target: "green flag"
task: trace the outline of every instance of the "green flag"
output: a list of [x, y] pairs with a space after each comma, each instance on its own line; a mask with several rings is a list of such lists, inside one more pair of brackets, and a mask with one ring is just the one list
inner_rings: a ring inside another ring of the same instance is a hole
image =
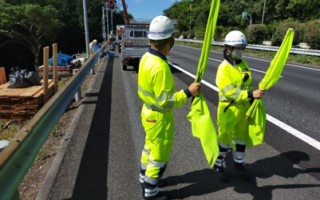
[[[218, 145], [217, 136], [213, 122], [208, 108], [204, 98], [202, 94], [199, 94], [193, 101], [191, 106], [191, 110], [186, 118], [191, 122], [193, 136], [199, 138], [201, 142], [205, 155], [210, 166], [213, 167], [215, 161], [219, 154], [219, 150]], [[220, 0], [212, 0], [211, 7], [208, 20], [201, 54], [200, 59], [198, 64], [198, 68], [196, 77], [195, 82], [201, 82], [202, 79], [206, 70], [208, 58], [210, 53], [211, 45], [214, 34], [219, 10]]]
[[[267, 90], [275, 84], [279, 79], [286, 62], [288, 56], [291, 48], [294, 35], [294, 31], [290, 28], [289, 28], [283, 41], [277, 53], [271, 63], [263, 79], [259, 85], [259, 89], [263, 89]], [[247, 139], [246, 143], [248, 147], [254, 146], [262, 143], [263, 141], [265, 129], [266, 121], [266, 114], [264, 106], [263, 99], [262, 98], [258, 99], [255, 99], [249, 110], [247, 111], [246, 115], [249, 119], [249, 136]]]

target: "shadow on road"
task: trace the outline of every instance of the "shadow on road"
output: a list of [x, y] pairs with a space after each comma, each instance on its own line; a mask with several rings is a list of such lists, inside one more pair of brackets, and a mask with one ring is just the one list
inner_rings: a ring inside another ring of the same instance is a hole
[[109, 58], [99, 93], [92, 93], [85, 95], [92, 97], [97, 95], [97, 101], [88, 102], [84, 102], [84, 104], [89, 104], [95, 102], [96, 106], [88, 136], [82, 158], [72, 196], [73, 197], [67, 200], [92, 199], [107, 199], [107, 184], [109, 139], [110, 124], [111, 102], [111, 95], [113, 67], [113, 58]]
[[[233, 170], [233, 164], [232, 155], [227, 155], [226, 164], [226, 170], [229, 175], [229, 182], [225, 183], [219, 182], [211, 169], [207, 169], [191, 172], [181, 176], [174, 176], [166, 178], [166, 181], [169, 186], [186, 183], [191, 184], [179, 190], [173, 190], [168, 192], [168, 196], [173, 199], [183, 199], [192, 196], [199, 196], [219, 191], [230, 187], [234, 188], [235, 192], [242, 194], [250, 194], [257, 200], [265, 199], [267, 200], [272, 199], [272, 191], [275, 189], [286, 189], [299, 188], [320, 187], [320, 184], [298, 184], [276, 185], [270, 185], [259, 187], [257, 184], [256, 178], [265, 179], [274, 176], [279, 176], [285, 178], [293, 178], [300, 174], [305, 174], [308, 170], [302, 170], [293, 167], [293, 164], [297, 164], [300, 162], [309, 160], [309, 155], [303, 152], [295, 151], [292, 151], [283, 153], [276, 156], [256, 161], [255, 163], [245, 165], [252, 177], [249, 181], [243, 181], [237, 176]], [[292, 163], [283, 157], [293, 157]], [[312, 172], [320, 172], [320, 168], [316, 169], [312, 168]]]

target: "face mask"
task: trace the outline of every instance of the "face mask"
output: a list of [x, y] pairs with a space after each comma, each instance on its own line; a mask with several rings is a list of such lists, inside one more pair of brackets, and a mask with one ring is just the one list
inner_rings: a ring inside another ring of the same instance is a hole
[[244, 51], [245, 50], [233, 50], [231, 54], [231, 58], [236, 60], [240, 60]]
[[174, 45], [174, 38], [172, 36], [172, 39], [170, 43], [169, 42], [170, 47], [169, 52], [171, 49]]

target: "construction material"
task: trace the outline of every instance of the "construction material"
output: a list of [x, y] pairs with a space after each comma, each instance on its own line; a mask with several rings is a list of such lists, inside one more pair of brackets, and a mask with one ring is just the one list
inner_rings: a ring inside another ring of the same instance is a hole
[[0, 85], [1, 85], [7, 82], [6, 77], [5, 69], [6, 68], [2, 67], [0, 69]]
[[[9, 82], [0, 86], [0, 120], [12, 120], [16, 119], [21, 120], [29, 119], [31, 117], [36, 114], [37, 110], [38, 110], [43, 106], [45, 101], [44, 98], [43, 86], [34, 86], [27, 88], [7, 89]], [[48, 97], [53, 96], [54, 92], [54, 84], [52, 80], [48, 80], [48, 88], [47, 93]]]
[[49, 52], [49, 47], [45, 47], [43, 50], [43, 61], [44, 65], [43, 70], [44, 70], [43, 77], [43, 84], [44, 102], [45, 103], [47, 102], [49, 97], [48, 94], [48, 68]]
[[56, 43], [52, 45], [53, 51], [53, 78], [54, 88], [54, 92], [55, 94], [58, 90], [58, 81], [57, 66], [57, 45]]

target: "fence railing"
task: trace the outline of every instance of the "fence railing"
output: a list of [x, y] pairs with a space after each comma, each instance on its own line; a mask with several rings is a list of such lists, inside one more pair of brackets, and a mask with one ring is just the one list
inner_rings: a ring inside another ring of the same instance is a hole
[[[300, 48], [291, 48], [290, 53], [295, 54], [307, 55], [314, 56], [320, 56], [320, 50], [312, 50]], [[245, 48], [249, 49], [258, 50], [268, 51], [272, 51], [277, 52], [279, 49], [279, 47], [275, 46], [256, 45], [255, 45], [250, 44]], [[175, 41], [187, 42], [194, 43], [203, 43], [203, 41], [199, 40], [181, 39], [175, 39]], [[223, 42], [212, 42], [212, 45], [221, 46], [223, 46]]]
[[3, 200], [19, 199], [18, 187], [34, 161], [39, 151], [45, 142], [54, 127], [58, 122], [60, 118], [63, 114], [77, 91], [78, 91], [86, 77], [106, 47], [105, 44], [98, 52], [85, 63], [76, 75], [72, 77], [68, 83], [56, 93], [22, 129], [17, 134], [10, 142], [8, 146], [0, 153], [0, 199]]

